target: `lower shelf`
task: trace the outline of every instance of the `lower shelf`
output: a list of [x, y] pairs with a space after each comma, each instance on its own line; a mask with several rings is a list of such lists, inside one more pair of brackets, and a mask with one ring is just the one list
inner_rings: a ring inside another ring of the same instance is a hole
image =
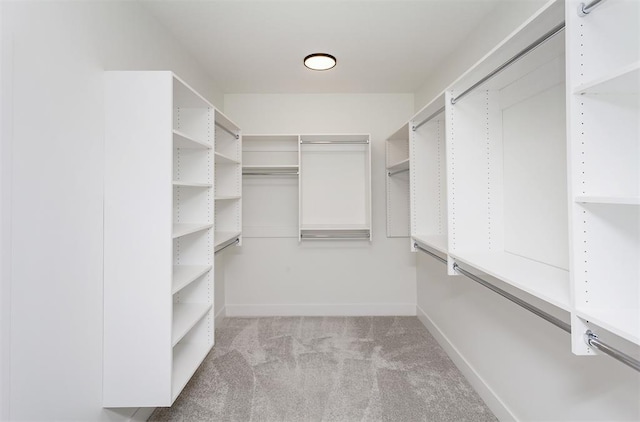
[[360, 225], [353, 226], [305, 226], [300, 229], [300, 239], [333, 240], [345, 239], [364, 240], [371, 240], [371, 233], [370, 228]]
[[207, 343], [188, 342], [184, 343], [178, 343], [173, 349], [172, 395], [172, 403], [173, 403], [202, 362], [212, 348], [213, 343]]
[[636, 344], [640, 344], [640, 309], [634, 309], [624, 308], [620, 309], [608, 308], [593, 308], [589, 309], [576, 309], [576, 315], [620, 337], [630, 341]]
[[173, 308], [172, 340], [172, 345], [176, 345], [207, 313], [213, 305], [209, 304], [185, 303], [174, 303]]
[[466, 264], [505, 282], [564, 310], [570, 311], [570, 286], [568, 270], [562, 269], [506, 252], [496, 252], [466, 253], [450, 252], [451, 256], [461, 263]]
[[215, 246], [216, 248], [221, 245], [241, 235], [241, 232], [237, 231], [224, 232], [220, 231], [216, 231], [214, 234]]

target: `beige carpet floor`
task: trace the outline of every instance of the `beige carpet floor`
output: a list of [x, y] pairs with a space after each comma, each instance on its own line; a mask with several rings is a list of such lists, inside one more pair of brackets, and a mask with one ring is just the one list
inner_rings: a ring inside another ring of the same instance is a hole
[[428, 421], [496, 421], [495, 417], [430, 334], [416, 317], [270, 317], [266, 318], [227, 318], [216, 330], [216, 345], [172, 407], [158, 409], [151, 415], [150, 421], [226, 421], [249, 422], [268, 421], [291, 422], [317, 421], [354, 422], [392, 421], [397, 422]]

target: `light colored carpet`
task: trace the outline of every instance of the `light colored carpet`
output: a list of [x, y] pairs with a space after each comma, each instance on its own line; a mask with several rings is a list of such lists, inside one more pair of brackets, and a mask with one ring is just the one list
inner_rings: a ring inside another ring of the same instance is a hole
[[246, 422], [271, 421], [288, 422], [321, 421], [347, 422], [358, 421], [387, 421], [400, 422], [423, 421], [497, 421], [494, 416], [430, 334], [416, 317], [271, 317], [267, 318], [227, 318], [216, 330], [216, 345], [172, 407], [156, 409], [149, 421], [227, 421]]

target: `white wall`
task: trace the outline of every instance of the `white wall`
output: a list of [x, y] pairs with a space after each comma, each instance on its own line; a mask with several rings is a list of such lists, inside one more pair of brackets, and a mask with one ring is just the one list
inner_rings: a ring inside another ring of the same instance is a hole
[[336, 94], [264, 95], [234, 94], [225, 96], [225, 113], [237, 122], [246, 134], [291, 133], [371, 133], [372, 140], [373, 232], [373, 244], [360, 241], [306, 241], [299, 245], [297, 238], [264, 239], [244, 238], [242, 247], [230, 249], [227, 256], [226, 287], [226, 306], [228, 315], [255, 315], [372, 314], [376, 313], [403, 314], [415, 312], [415, 258], [409, 253], [408, 240], [403, 238], [387, 239], [385, 233], [384, 140], [412, 116], [413, 108], [413, 96], [409, 94], [368, 94], [360, 95]]
[[[114, 421], [127, 419], [133, 410], [102, 410], [102, 227], [103, 131], [103, 69], [173, 70], [211, 100], [220, 104], [222, 97], [199, 66], [137, 2], [3, 2], [2, 87], [10, 87], [13, 94], [9, 100], [3, 91], [3, 123], [12, 125], [12, 131], [2, 131], [2, 244], [3, 294], [11, 292], [10, 380], [10, 415], [12, 420], [41, 420]], [[7, 265], [11, 270], [11, 279], [5, 278]], [[5, 241], [10, 242], [11, 251], [4, 250]], [[12, 43], [12, 51], [3, 47]], [[7, 352], [3, 338], [3, 355]]]
[[461, 44], [458, 49], [454, 49], [431, 74], [427, 75], [424, 85], [415, 92], [415, 110], [418, 110], [428, 103], [487, 53], [496, 45], [505, 38], [538, 9], [544, 5], [549, 0], [504, 0], [492, 12], [487, 15]]
[[[570, 335], [463, 276], [447, 277], [445, 266], [424, 254], [419, 253], [417, 264], [417, 293], [418, 315], [437, 338], [501, 420], [544, 421], [588, 421], [640, 420], [640, 378], [637, 373], [607, 356], [579, 357], [571, 353]], [[433, 73], [416, 95], [416, 108], [426, 104], [540, 7], [545, 1], [521, 2], [514, 1], [503, 5], [472, 33], [467, 42]], [[553, 309], [530, 297], [525, 299], [552, 313]], [[554, 312], [557, 316], [569, 321], [565, 312]]]

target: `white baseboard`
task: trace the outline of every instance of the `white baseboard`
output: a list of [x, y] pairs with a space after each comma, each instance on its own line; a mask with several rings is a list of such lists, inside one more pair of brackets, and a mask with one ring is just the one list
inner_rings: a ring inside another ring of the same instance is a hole
[[214, 318], [214, 323], [216, 327], [220, 324], [222, 319], [227, 316], [226, 309], [226, 308], [224, 305], [216, 314]]
[[372, 303], [370, 304], [261, 304], [257, 305], [253, 304], [226, 304], [226, 315], [230, 317], [287, 316], [416, 316], [416, 307], [414, 303]]
[[134, 413], [129, 419], [129, 422], [146, 422], [149, 418], [155, 409], [156, 408], [150, 407], [146, 407], [142, 408], [138, 408]]
[[517, 421], [516, 417], [505, 404], [470, 364], [439, 328], [420, 307], [416, 305], [416, 313], [418, 318], [427, 329], [431, 333], [472, 386], [478, 393], [486, 404], [500, 421]]

